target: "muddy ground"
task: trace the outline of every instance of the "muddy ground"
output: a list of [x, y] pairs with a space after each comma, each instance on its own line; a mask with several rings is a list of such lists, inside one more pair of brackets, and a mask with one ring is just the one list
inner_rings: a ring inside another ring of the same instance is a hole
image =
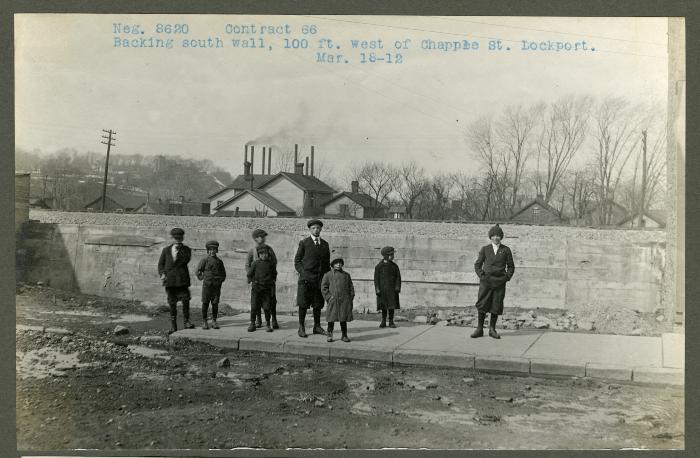
[[[17, 438], [19, 450], [98, 449], [143, 449], [263, 447], [381, 448], [385, 447], [546, 449], [625, 448], [675, 449], [684, 447], [683, 388], [646, 386], [572, 378], [553, 379], [487, 374], [469, 370], [401, 367], [345, 361], [339, 362], [248, 352], [223, 351], [205, 344], [167, 343], [168, 313], [139, 303], [68, 293], [43, 287], [24, 286], [17, 296]], [[116, 325], [124, 325], [130, 333], [118, 337], [113, 334]]]

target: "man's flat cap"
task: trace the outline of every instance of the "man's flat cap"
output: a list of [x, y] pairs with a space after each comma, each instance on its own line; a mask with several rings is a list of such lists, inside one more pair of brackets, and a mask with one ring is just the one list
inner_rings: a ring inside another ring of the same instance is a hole
[[181, 237], [184, 236], [185, 231], [181, 228], [176, 227], [176, 228], [171, 229], [170, 234], [172, 236], [177, 236]]
[[395, 253], [395, 249], [393, 247], [389, 246], [386, 246], [381, 249], [381, 255], [384, 256], [388, 256]]
[[219, 245], [219, 242], [217, 241], [208, 241], [205, 246], [206, 248], [207, 249], [214, 248], [218, 249]]
[[323, 227], [323, 223], [321, 220], [317, 219], [311, 219], [313, 220], [308, 221], [307, 225], [309, 228], [314, 225], [319, 225], [319, 226]]
[[266, 237], [268, 234], [265, 230], [261, 229], [255, 229], [252, 234], [252, 236], [254, 239], [258, 237]]

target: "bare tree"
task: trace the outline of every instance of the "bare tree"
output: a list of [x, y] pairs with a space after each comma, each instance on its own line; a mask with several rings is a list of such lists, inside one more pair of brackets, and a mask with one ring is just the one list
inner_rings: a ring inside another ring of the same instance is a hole
[[572, 211], [574, 220], [582, 220], [592, 207], [595, 195], [595, 172], [591, 167], [569, 171], [567, 175], [568, 180], [564, 181], [564, 186]]
[[401, 200], [406, 208], [406, 214], [409, 219], [413, 219], [413, 212], [415, 205], [419, 198], [427, 192], [428, 188], [428, 181], [424, 169], [418, 166], [415, 161], [403, 163], [396, 172], [398, 176], [396, 190]]
[[558, 185], [576, 154], [580, 150], [586, 135], [592, 98], [586, 96], [577, 98], [572, 96], [567, 96], [551, 104], [544, 112], [543, 120], [537, 145], [537, 172], [535, 176], [535, 186], [538, 193], [543, 195], [545, 202], [549, 202], [554, 195]]
[[[507, 107], [497, 123], [496, 131], [498, 139], [504, 147], [509, 158], [511, 176], [507, 177], [510, 187], [509, 211], [513, 212], [515, 208], [522, 178], [528, 161], [531, 155], [530, 137], [544, 109], [542, 103], [526, 108], [521, 105]], [[504, 173], [508, 174], [508, 166]]]
[[387, 200], [389, 196], [395, 189], [398, 177], [397, 170], [388, 163], [378, 162], [370, 162], [351, 166], [349, 175], [352, 181], [358, 181], [359, 186], [362, 191], [374, 198], [376, 202], [383, 205]]
[[274, 159], [273, 173], [282, 172], [290, 172], [290, 173], [294, 171], [294, 151], [285, 149], [280, 147], [273, 149], [272, 155]]
[[612, 221], [612, 209], [617, 189], [626, 166], [633, 152], [638, 148], [641, 138], [641, 110], [623, 98], [615, 97], [608, 97], [601, 102], [594, 113], [594, 132], [596, 153], [594, 161], [596, 169], [597, 195], [600, 207], [600, 224], [609, 225]]
[[483, 117], [470, 124], [466, 133], [467, 139], [471, 147], [476, 153], [486, 175], [483, 185], [485, 190], [486, 201], [481, 216], [482, 220], [492, 217], [499, 217], [505, 214], [506, 202], [506, 193], [508, 186], [508, 181], [510, 161], [510, 156], [498, 149], [493, 120], [491, 117]]

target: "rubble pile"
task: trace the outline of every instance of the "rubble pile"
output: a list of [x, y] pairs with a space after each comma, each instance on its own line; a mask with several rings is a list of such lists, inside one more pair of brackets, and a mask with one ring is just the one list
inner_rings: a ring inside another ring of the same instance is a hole
[[[37, 210], [31, 209], [30, 219], [46, 223], [95, 225], [108, 225], [162, 228], [177, 226], [184, 228], [214, 230], [252, 230], [262, 226], [268, 231], [295, 232], [306, 232], [306, 218], [271, 218], [183, 216], [113, 213], [67, 212]], [[404, 237], [408, 234], [419, 237], [424, 236], [439, 239], [450, 239], [485, 238], [491, 223], [428, 222], [418, 221], [374, 221], [329, 219], [325, 221], [324, 232], [328, 234], [338, 233], [359, 234], [375, 233], [390, 236]], [[580, 240], [597, 240], [639, 242], [665, 242], [665, 232], [661, 230], [646, 230], [602, 229], [560, 226], [543, 226], [516, 224], [507, 224], [507, 237], [525, 239], [543, 240], [565, 238]]]

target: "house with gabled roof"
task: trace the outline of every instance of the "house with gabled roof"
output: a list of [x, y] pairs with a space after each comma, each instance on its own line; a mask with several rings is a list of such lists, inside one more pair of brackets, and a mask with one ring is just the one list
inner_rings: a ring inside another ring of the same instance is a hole
[[357, 218], [385, 218], [387, 213], [387, 207], [368, 194], [359, 192], [359, 184], [356, 180], [351, 183], [351, 191], [338, 194], [324, 204], [324, 214], [330, 216], [348, 217]]
[[228, 186], [210, 195], [210, 214], [240, 215], [277, 216], [315, 216], [323, 213], [323, 203], [329, 200], [336, 191], [331, 187], [318, 178], [304, 171], [304, 163], [296, 163], [294, 173], [286, 172], [280, 172], [276, 174], [251, 174], [252, 163], [245, 161], [244, 166], [245, 173], [239, 176]]
[[[109, 186], [106, 191], [105, 205], [104, 210], [111, 212], [131, 212], [143, 204], [148, 201], [148, 194]], [[84, 205], [84, 209], [90, 211], [98, 211], [102, 210], [102, 196], [100, 192], [100, 196]]]
[[667, 216], [665, 210], [651, 209], [647, 209], [643, 214], [641, 220], [641, 226], [640, 224], [639, 211], [629, 215], [617, 224], [618, 227], [641, 228], [639, 227], [648, 228], [665, 228]]
[[537, 197], [525, 205], [511, 216], [511, 221], [533, 224], [561, 224], [565, 221], [557, 210], [546, 202], [543, 195], [539, 194]]

